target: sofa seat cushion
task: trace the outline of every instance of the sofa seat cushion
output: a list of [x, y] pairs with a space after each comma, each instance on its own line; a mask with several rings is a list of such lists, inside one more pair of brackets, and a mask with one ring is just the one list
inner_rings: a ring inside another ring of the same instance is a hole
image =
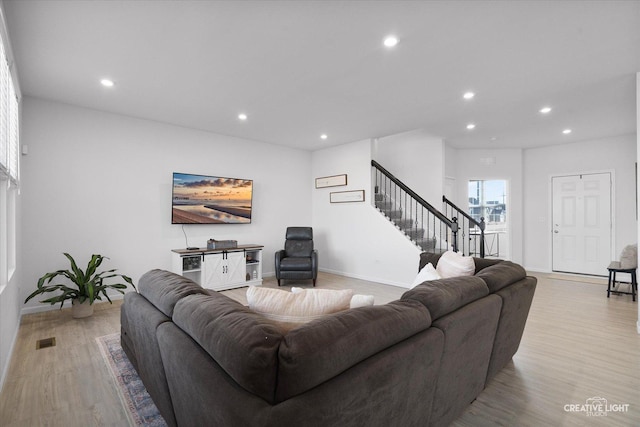
[[298, 292], [289, 292], [284, 290], [254, 286], [248, 288], [246, 295], [249, 308], [273, 321], [285, 332], [326, 315], [349, 309], [353, 294], [353, 290], [338, 290], [316, 289]]
[[425, 282], [404, 293], [400, 300], [413, 300], [418, 301], [426, 307], [434, 321], [439, 318], [489, 294], [488, 288], [485, 282], [481, 279], [475, 276], [466, 276], [462, 277], [444, 279]]
[[396, 301], [383, 305], [364, 307], [343, 311], [306, 324], [289, 332], [284, 338], [279, 351], [279, 370], [277, 383], [276, 400], [280, 402], [309, 390], [336, 376], [360, 362], [430, 327], [431, 319], [426, 308], [416, 301]]
[[175, 305], [183, 297], [194, 294], [206, 294], [207, 291], [194, 282], [182, 276], [164, 270], [154, 269], [144, 274], [140, 279], [138, 283], [138, 292], [163, 313], [171, 319]]
[[476, 277], [483, 279], [486, 283], [491, 294], [494, 293], [507, 286], [523, 279], [526, 277], [526, 272], [522, 266], [509, 261], [504, 261], [490, 266], [489, 266], [477, 273]]
[[234, 300], [213, 291], [210, 295], [191, 295], [180, 300], [175, 307], [173, 321], [179, 327], [204, 349], [230, 377], [246, 390], [273, 404], [278, 360], [278, 349], [282, 340], [282, 335], [277, 327], [267, 319]]
[[312, 259], [309, 257], [285, 257], [280, 262], [280, 269], [288, 271], [306, 271], [311, 270], [312, 266]]

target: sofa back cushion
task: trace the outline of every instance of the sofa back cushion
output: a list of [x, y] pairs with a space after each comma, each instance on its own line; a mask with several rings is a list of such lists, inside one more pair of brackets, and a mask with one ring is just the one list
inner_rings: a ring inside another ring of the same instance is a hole
[[522, 266], [509, 261], [504, 261], [497, 264], [489, 266], [478, 272], [475, 276], [484, 280], [488, 287], [490, 293], [494, 293], [507, 286], [523, 279], [526, 277], [526, 272]]
[[289, 332], [284, 338], [279, 351], [278, 359], [279, 367], [276, 396], [276, 401], [280, 402], [311, 389], [336, 376], [362, 361], [428, 328], [432, 324], [429, 314], [424, 306], [415, 301], [395, 301], [388, 304], [352, 309], [330, 315], [306, 324]]
[[433, 321], [489, 294], [487, 286], [483, 280], [475, 276], [460, 277], [429, 281], [423, 283], [406, 292], [402, 295], [401, 300], [413, 300], [422, 303], [428, 310]]
[[213, 292], [209, 295], [190, 295], [180, 300], [175, 307], [173, 321], [179, 327], [204, 349], [231, 378], [246, 390], [273, 404], [278, 366], [278, 349], [283, 338], [278, 329], [272, 322], [239, 303], [221, 294]]
[[143, 296], [160, 311], [170, 318], [172, 317], [175, 305], [183, 297], [194, 294], [205, 294], [208, 292], [194, 282], [184, 277], [165, 270], [154, 269], [144, 274], [140, 279], [138, 283], [138, 291]]
[[440, 253], [436, 253], [424, 252], [420, 254], [419, 267], [419, 271], [423, 269], [426, 265], [430, 263], [435, 267], [440, 258], [442, 254]]

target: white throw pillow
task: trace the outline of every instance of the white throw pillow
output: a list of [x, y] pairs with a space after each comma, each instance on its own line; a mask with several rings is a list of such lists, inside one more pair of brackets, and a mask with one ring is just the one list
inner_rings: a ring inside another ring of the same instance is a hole
[[[355, 308], [374, 305], [375, 299], [373, 295], [368, 295], [354, 294], [351, 299], [349, 308]], [[291, 287], [291, 293], [314, 292], [318, 291], [323, 292], [331, 292], [336, 290], [320, 289], [308, 289], [296, 287]]]
[[350, 308], [356, 308], [369, 306], [373, 306], [374, 304], [374, 297], [373, 295], [369, 295], [355, 294], [351, 299], [350, 304]]
[[451, 251], [447, 251], [442, 255], [437, 264], [436, 269], [437, 273], [443, 278], [475, 275], [475, 264], [472, 257], [465, 257], [460, 253]]
[[247, 301], [250, 308], [275, 322], [281, 326], [284, 332], [288, 331], [305, 323], [322, 317], [326, 315], [348, 309], [353, 295], [353, 290], [325, 290], [315, 289], [312, 293], [309, 289], [296, 293], [278, 289], [250, 286], [247, 290]]
[[436, 280], [440, 279], [441, 277], [436, 270], [432, 264], [433, 263], [429, 263], [421, 269], [411, 285], [411, 289], [425, 281]]

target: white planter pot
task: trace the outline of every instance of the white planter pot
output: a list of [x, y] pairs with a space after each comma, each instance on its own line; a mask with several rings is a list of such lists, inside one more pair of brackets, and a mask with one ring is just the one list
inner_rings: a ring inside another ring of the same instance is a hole
[[90, 304], [88, 299], [81, 303], [75, 298], [72, 302], [72, 318], [83, 318], [91, 316], [93, 313], [94, 307]]

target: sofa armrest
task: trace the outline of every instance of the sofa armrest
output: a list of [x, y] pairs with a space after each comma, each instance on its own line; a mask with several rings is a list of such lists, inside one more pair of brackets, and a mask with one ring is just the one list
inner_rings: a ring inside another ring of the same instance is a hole
[[165, 315], [170, 318], [172, 317], [175, 305], [181, 299], [189, 295], [196, 294], [207, 294], [206, 290], [196, 283], [185, 277], [168, 271], [157, 269], [149, 271], [142, 276], [138, 282], [139, 293], [149, 301], [154, 306]]
[[522, 280], [526, 277], [526, 270], [521, 266], [509, 261], [505, 261], [486, 267], [475, 275], [485, 281], [490, 292], [490, 293], [494, 293], [507, 286]]
[[129, 350], [133, 350], [133, 354], [127, 353], [127, 355], [136, 357], [132, 361], [140, 378], [143, 382], [146, 389], [169, 426], [175, 426], [176, 424], [164, 368], [157, 340], [156, 331], [159, 326], [165, 323], [171, 323], [171, 319], [161, 311], [142, 295], [134, 292], [130, 292], [125, 295], [125, 300], [121, 308], [122, 319], [126, 319], [122, 324], [125, 342], [129, 345]]
[[527, 319], [534, 296], [537, 280], [535, 277], [527, 277], [519, 281], [503, 288], [494, 293], [502, 299], [502, 305], [499, 324], [497, 329], [490, 363], [487, 374], [487, 381], [491, 380], [498, 372], [506, 366], [518, 350], [524, 331]]
[[208, 295], [191, 295], [182, 299], [176, 304], [173, 318], [173, 322], [205, 350], [216, 362], [239, 386], [272, 404], [276, 385], [278, 349], [282, 340], [282, 335], [274, 323], [221, 293], [213, 292]]

